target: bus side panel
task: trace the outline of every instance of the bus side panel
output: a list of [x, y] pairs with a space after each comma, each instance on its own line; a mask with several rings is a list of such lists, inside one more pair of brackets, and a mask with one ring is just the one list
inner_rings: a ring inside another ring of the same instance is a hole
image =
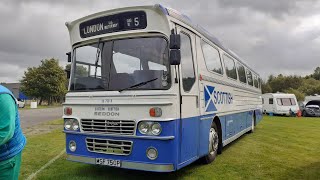
[[241, 113], [240, 112], [237, 116], [238, 122], [239, 123], [238, 126], [238, 132], [239, 132], [247, 128], [247, 113], [245, 112]]
[[222, 136], [222, 141], [223, 141], [228, 138], [225, 136], [227, 135], [226, 130], [226, 118], [224, 117], [219, 117], [221, 126]]
[[212, 119], [210, 118], [211, 119], [201, 120], [200, 121], [200, 126], [201, 132], [200, 130], [199, 145], [199, 157], [201, 157], [207, 155], [209, 151], [209, 132], [211, 127]]
[[232, 135], [235, 135], [243, 130], [247, 128], [247, 121], [246, 116], [247, 112], [240, 112], [242, 113], [238, 113], [233, 115], [234, 119], [234, 134]]
[[[224, 144], [226, 143], [227, 144], [235, 140], [234, 137], [238, 137], [243, 134], [251, 128], [252, 124], [252, 116], [254, 111], [246, 111], [248, 112], [243, 112], [235, 114], [226, 115], [225, 118], [225, 123], [227, 124], [221, 124], [223, 130], [226, 132], [225, 135], [222, 140], [225, 141]], [[223, 118], [221, 117], [220, 117], [221, 119]]]
[[233, 114], [229, 115], [224, 116], [226, 117], [226, 127], [225, 125], [226, 129], [226, 139], [230, 138], [231, 137], [235, 134], [235, 118]]
[[197, 117], [184, 118], [180, 121], [181, 125], [181, 134], [180, 143], [181, 141], [180, 150], [180, 154], [179, 165], [183, 166], [188, 164], [189, 159], [192, 163], [192, 159], [196, 158], [198, 154], [198, 148], [197, 144], [195, 147], [196, 142], [198, 142], [199, 138], [199, 124], [200, 118], [199, 116]]
[[252, 126], [252, 121], [253, 111], [250, 111], [245, 114], [247, 115], [246, 118], [247, 116], [246, 121], [246, 127], [248, 127]]
[[256, 112], [256, 124], [258, 124], [262, 119], [263, 118], [262, 109], [258, 109], [254, 112]]

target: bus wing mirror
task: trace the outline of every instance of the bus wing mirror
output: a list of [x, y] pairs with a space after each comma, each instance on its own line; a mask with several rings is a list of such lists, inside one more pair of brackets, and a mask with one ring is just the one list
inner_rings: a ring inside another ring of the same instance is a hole
[[70, 79], [70, 73], [71, 75], [70, 70], [65, 70], [65, 71], [67, 75], [67, 79]]
[[70, 62], [71, 62], [71, 52], [67, 52], [69, 53], [66, 53], [67, 57], [67, 61]]
[[177, 49], [172, 49], [171, 48], [169, 57], [170, 59], [170, 64], [173, 65], [180, 65], [181, 59], [181, 51]]
[[170, 37], [170, 49], [180, 49], [181, 47], [181, 39], [179, 34], [171, 34]]

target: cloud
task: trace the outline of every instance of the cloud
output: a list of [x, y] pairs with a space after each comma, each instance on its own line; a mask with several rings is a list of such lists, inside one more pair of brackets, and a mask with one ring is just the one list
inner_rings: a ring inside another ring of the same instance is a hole
[[247, 9], [251, 11], [257, 11], [271, 16], [275, 18], [281, 18], [286, 15], [292, 14], [296, 14], [302, 8], [303, 12], [307, 13], [307, 11], [303, 11], [313, 6], [317, 3], [317, 0], [279, 0], [275, 1], [255, 0], [227, 0], [229, 1], [221, 0], [216, 1], [223, 7], [226, 8], [235, 8], [233, 9], [243, 8]]
[[[319, 33], [320, 2], [313, 0], [285, 0], [273, 1], [251, 0], [200, 0], [196, 2], [189, 0], [178, 1], [161, 1], [160, 3], [178, 10], [187, 15], [194, 21], [216, 36], [232, 50], [238, 54], [248, 65], [252, 67], [264, 77], [272, 73], [296, 74], [301, 75], [310, 74], [317, 65], [318, 67], [320, 42]], [[93, 1], [81, 0], [67, 0], [63, 1], [47, 0], [1, 0], [0, 5], [0, 74], [0, 81], [18, 81], [27, 67], [39, 65], [41, 59], [54, 57], [60, 59], [61, 65], [65, 64], [65, 52], [70, 51], [69, 36], [64, 23], [97, 12], [109, 9], [137, 5], [154, 4], [158, 2], [154, 0], [149, 1], [145, 0], [136, 1], [132, 0], [113, 1], [97, 0]]]

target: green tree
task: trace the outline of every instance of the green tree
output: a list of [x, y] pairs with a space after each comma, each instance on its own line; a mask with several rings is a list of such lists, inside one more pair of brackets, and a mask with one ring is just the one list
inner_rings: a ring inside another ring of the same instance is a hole
[[315, 72], [311, 75], [314, 79], [319, 80], [320, 80], [320, 67], [318, 67], [313, 71]]
[[309, 79], [304, 79], [302, 84], [298, 89], [299, 91], [305, 93], [303, 94], [309, 95], [320, 94], [320, 81], [313, 78], [307, 78]]
[[[88, 75], [88, 69], [82, 65], [77, 65], [76, 68], [76, 73], [74, 73], [78, 76], [83, 77], [87, 77]], [[67, 64], [69, 65], [65, 65], [67, 66], [65, 67], [66, 71], [70, 71], [71, 69], [71, 64]]]
[[299, 76], [285, 76], [281, 74], [276, 77], [270, 75], [267, 83], [271, 88], [273, 93], [278, 92], [284, 92], [290, 89], [290, 88], [294, 89], [298, 89], [302, 84], [303, 82], [303, 78]]
[[67, 80], [64, 69], [59, 66], [58, 60], [51, 58], [53, 59], [48, 59], [42, 60], [40, 65], [37, 67], [28, 68], [24, 73], [24, 75], [21, 81], [21, 91], [25, 93], [29, 97], [40, 99], [39, 105], [41, 105], [43, 100], [47, 101], [49, 105], [54, 101], [61, 101], [67, 91], [65, 84]]
[[262, 91], [263, 95], [265, 93], [272, 93], [272, 89], [270, 85], [268, 84], [270, 83], [265, 83], [263, 80], [261, 86]]

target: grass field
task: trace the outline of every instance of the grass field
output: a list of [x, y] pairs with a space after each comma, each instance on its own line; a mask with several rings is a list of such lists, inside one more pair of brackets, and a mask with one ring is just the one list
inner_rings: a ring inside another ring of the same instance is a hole
[[[194, 163], [176, 172], [170, 173], [153, 173], [96, 166], [66, 161], [64, 156], [60, 158], [36, 176], [36, 179], [77, 179], [81, 180], [94, 179], [320, 179], [320, 118], [300, 118], [278, 117], [271, 117], [265, 116], [261, 123], [257, 125], [255, 132], [252, 134], [247, 134], [224, 148], [223, 152], [211, 165], [204, 165], [199, 162]], [[64, 136], [59, 129], [46, 134], [28, 136], [28, 144], [23, 154], [23, 161], [20, 179], [24, 179], [37, 170], [48, 161], [61, 152], [64, 148]]]

